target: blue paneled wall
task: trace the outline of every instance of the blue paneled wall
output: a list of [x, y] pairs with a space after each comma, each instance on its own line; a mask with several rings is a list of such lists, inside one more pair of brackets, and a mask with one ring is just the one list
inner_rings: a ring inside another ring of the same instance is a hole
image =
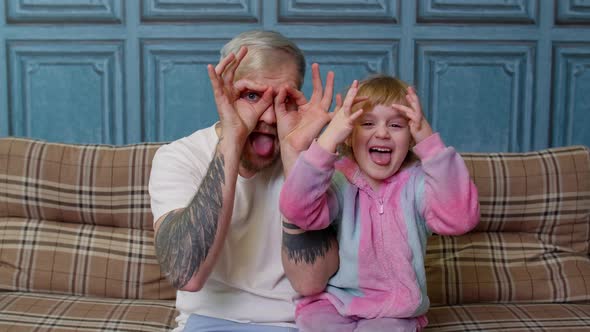
[[[351, 81], [373, 73], [393, 74], [416, 86], [428, 118], [447, 142], [462, 151], [527, 151], [554, 146], [590, 143], [590, 2], [577, 0], [184, 0], [54, 0], [3, 0], [0, 5], [0, 136], [24, 136], [62, 142], [124, 144], [145, 141], [170, 141], [214, 123], [217, 119], [205, 64], [218, 62], [220, 47], [239, 32], [252, 29], [277, 30], [295, 40], [306, 53], [308, 64], [319, 62], [323, 72], [335, 71], [337, 89], [342, 92]], [[311, 85], [307, 79], [303, 91], [309, 96]]]

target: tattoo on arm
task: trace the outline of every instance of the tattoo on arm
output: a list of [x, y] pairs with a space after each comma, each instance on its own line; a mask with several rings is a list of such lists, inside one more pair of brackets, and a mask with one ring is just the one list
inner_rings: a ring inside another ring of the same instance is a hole
[[224, 156], [217, 151], [196, 194], [187, 208], [169, 213], [162, 222], [156, 236], [155, 247], [162, 271], [171, 282], [175, 288], [181, 288], [188, 283], [205, 259], [214, 241], [217, 229], [218, 221], [222, 205], [222, 186], [225, 182], [224, 163]]
[[283, 250], [285, 250], [289, 259], [297, 263], [313, 264], [318, 257], [325, 257], [326, 253], [332, 248], [336, 240], [336, 232], [332, 225], [324, 229], [315, 231], [305, 231], [293, 224], [289, 223], [283, 221]]

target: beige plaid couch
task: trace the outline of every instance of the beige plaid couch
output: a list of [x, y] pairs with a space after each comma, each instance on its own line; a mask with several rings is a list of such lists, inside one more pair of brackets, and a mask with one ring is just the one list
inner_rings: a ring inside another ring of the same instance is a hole
[[[147, 186], [152, 158], [159, 144], [143, 144], [116, 147], [108, 146], [55, 144], [25, 139], [0, 138], [0, 331], [163, 331], [175, 325], [174, 291], [161, 274], [153, 250], [153, 233]], [[481, 222], [474, 232], [458, 237], [431, 236], [426, 259], [429, 294], [432, 302], [428, 331], [545, 331], [590, 330], [590, 154], [586, 147], [567, 147], [522, 154], [462, 154], [480, 193]]]

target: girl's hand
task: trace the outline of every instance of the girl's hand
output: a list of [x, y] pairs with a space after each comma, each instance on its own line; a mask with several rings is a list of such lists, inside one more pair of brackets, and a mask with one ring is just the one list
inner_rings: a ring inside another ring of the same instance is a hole
[[416, 145], [434, 133], [429, 123], [423, 115], [419, 99], [415, 92], [414, 88], [409, 87], [407, 96], [405, 97], [411, 107], [399, 104], [392, 104], [391, 107], [399, 111], [408, 118], [410, 131]]
[[332, 153], [335, 153], [338, 145], [344, 142], [352, 132], [355, 120], [362, 115], [363, 110], [361, 109], [353, 113], [351, 111], [352, 106], [359, 100], [354, 100], [358, 91], [358, 81], [354, 80], [342, 104], [340, 98], [337, 98], [337, 105], [333, 117], [328, 126], [318, 139], [318, 144], [324, 149]]

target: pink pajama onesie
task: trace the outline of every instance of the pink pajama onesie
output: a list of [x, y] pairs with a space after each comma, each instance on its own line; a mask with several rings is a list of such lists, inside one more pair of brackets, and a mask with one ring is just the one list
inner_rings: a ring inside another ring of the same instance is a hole
[[336, 227], [339, 244], [340, 266], [323, 293], [302, 299], [297, 306], [296, 321], [301, 331], [386, 331], [409, 331], [420, 330], [427, 324], [426, 313], [429, 307], [429, 300], [426, 291], [424, 260], [428, 235], [433, 232], [443, 235], [458, 235], [471, 231], [479, 221], [478, 195], [464, 162], [452, 147], [446, 147], [438, 134], [433, 134], [415, 146], [413, 151], [420, 158], [420, 162], [402, 169], [384, 181], [378, 192], [373, 191], [356, 163], [347, 157], [338, 160], [338, 156], [324, 150], [315, 142], [299, 157], [281, 191], [280, 208], [285, 218], [305, 230], [316, 230], [325, 228], [332, 224]]

